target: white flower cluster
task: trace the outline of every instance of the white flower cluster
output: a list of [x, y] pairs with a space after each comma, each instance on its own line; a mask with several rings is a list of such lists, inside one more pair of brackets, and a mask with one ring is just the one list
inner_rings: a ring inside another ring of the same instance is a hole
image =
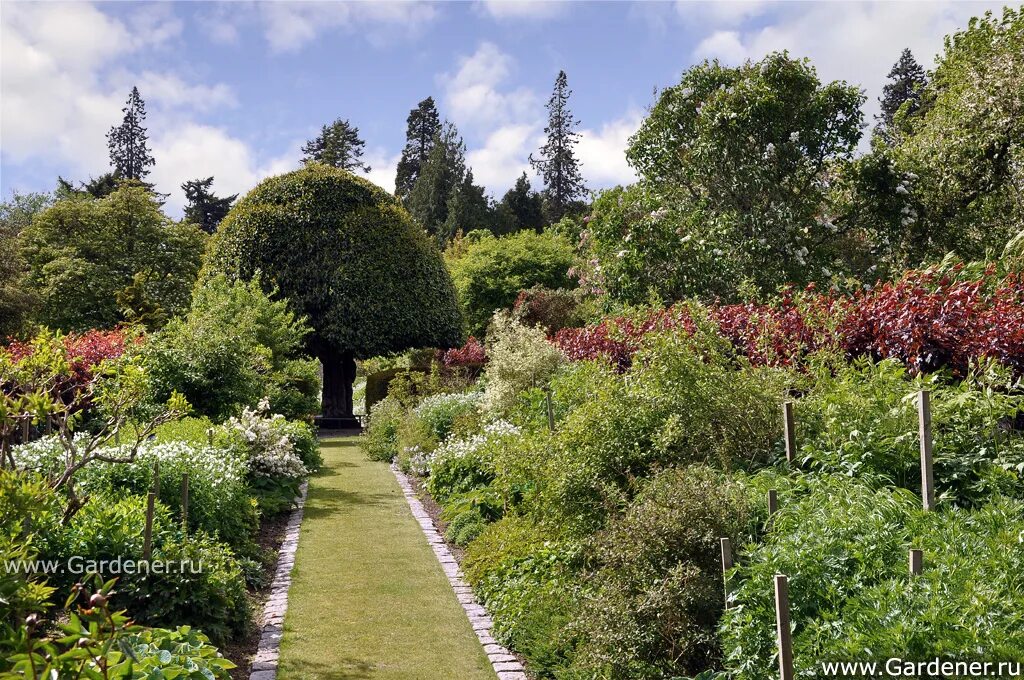
[[468, 409], [477, 405], [482, 397], [482, 392], [470, 392], [468, 393], [442, 393], [431, 395], [423, 399], [413, 410], [416, 415], [422, 417], [429, 417], [436, 412]]
[[231, 418], [227, 424], [228, 428], [237, 432], [245, 443], [245, 455], [249, 470], [254, 476], [270, 478], [295, 478], [305, 476], [308, 472], [296, 452], [293, 443], [285, 433], [283, 429], [287, 422], [284, 416], [279, 414], [265, 415], [267, 408], [266, 402], [262, 402], [256, 409], [245, 408], [240, 418]]
[[[65, 461], [66, 455], [58, 436], [55, 434], [23, 444], [12, 447], [12, 453], [16, 468], [27, 471], [36, 472], [46, 476], [50, 476], [62, 469]], [[78, 433], [74, 436], [73, 443], [79, 450], [86, 444], [87, 436], [83, 433]]]
[[[134, 464], [150, 467], [159, 461], [162, 469], [182, 468], [188, 471], [190, 476], [208, 479], [213, 487], [228, 484], [243, 483], [245, 474], [245, 462], [228, 454], [225, 450], [205, 445], [200, 446], [184, 441], [171, 441], [169, 442], [144, 442], [140, 447]], [[129, 456], [128, 446], [121, 447], [111, 447], [111, 455], [121, 457]]]
[[487, 445], [503, 438], [517, 436], [522, 433], [520, 428], [504, 420], [499, 420], [484, 426], [482, 432], [463, 439], [451, 439], [443, 443], [431, 454], [420, 454], [420, 458], [412, 467], [421, 476], [428, 476], [432, 465], [440, 460], [463, 458], [473, 455], [482, 448]]

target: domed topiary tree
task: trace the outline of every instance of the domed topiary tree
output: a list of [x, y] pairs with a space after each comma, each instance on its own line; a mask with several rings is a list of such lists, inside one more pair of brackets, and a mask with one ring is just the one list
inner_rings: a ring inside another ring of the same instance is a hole
[[313, 330], [308, 340], [310, 351], [324, 366], [323, 413], [327, 428], [353, 424], [352, 391], [356, 368], [355, 360], [420, 347], [451, 347], [461, 344], [461, 322], [454, 287], [437, 247], [393, 197], [375, 185], [344, 170], [313, 163], [297, 171], [264, 180], [232, 208], [210, 243], [205, 267], [208, 276], [219, 272], [244, 280], [259, 277], [264, 287], [288, 298], [295, 311], [308, 317]]

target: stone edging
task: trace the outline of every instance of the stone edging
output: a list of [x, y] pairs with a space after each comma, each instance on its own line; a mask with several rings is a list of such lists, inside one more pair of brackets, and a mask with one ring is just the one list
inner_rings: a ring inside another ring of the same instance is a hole
[[391, 468], [400, 486], [414, 516], [421, 527], [428, 541], [471, 624], [499, 680], [527, 680], [525, 670], [517, 658], [504, 647], [498, 644], [491, 635], [492, 621], [485, 608], [477, 602], [469, 586], [462, 577], [461, 571], [457, 562], [417, 496], [407, 476], [393, 464]]
[[303, 515], [304, 506], [308, 489], [308, 479], [301, 484], [299, 495], [295, 500], [296, 506], [289, 517], [280, 551], [270, 596], [263, 610], [261, 635], [251, 669], [250, 680], [276, 680], [284, 617], [287, 607], [287, 599]]

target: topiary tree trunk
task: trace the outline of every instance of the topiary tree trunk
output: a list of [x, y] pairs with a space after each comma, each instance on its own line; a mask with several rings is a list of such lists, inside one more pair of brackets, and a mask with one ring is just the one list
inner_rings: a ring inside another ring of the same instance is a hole
[[322, 413], [325, 418], [354, 418], [353, 400], [354, 384], [356, 376], [356, 362], [353, 354], [328, 350], [321, 352], [319, 358], [323, 366], [323, 380]]

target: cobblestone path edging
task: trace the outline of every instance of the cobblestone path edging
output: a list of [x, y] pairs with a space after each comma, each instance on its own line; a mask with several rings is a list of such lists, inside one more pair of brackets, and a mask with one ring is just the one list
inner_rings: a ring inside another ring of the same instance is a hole
[[263, 610], [261, 636], [251, 669], [250, 680], [272, 680], [276, 679], [285, 612], [287, 608], [287, 599], [303, 515], [304, 506], [308, 490], [308, 480], [302, 483], [296, 505], [289, 518], [280, 550], [270, 596]]
[[492, 621], [485, 608], [477, 602], [468, 584], [464, 581], [458, 564], [416, 494], [407, 476], [393, 464], [392, 469], [414, 516], [422, 529], [448, 580], [454, 591], [490, 661], [499, 680], [527, 680], [523, 666], [507, 649], [497, 643], [491, 635]]

